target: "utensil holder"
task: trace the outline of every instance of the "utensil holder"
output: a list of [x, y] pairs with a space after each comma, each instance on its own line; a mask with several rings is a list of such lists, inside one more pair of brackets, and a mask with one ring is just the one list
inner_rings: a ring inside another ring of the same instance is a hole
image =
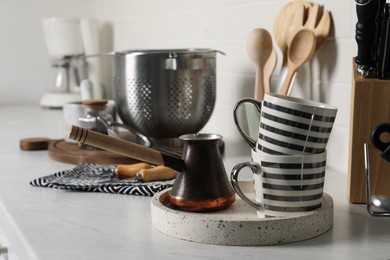
[[[371, 145], [371, 134], [374, 127], [381, 123], [390, 121], [390, 80], [382, 80], [371, 78], [365, 78], [358, 74], [355, 68], [355, 62], [353, 59], [353, 71], [352, 84], [351, 107], [350, 135], [349, 150], [349, 167], [348, 171], [349, 183], [349, 203], [366, 203], [365, 184], [364, 149], [364, 142]], [[372, 194], [378, 194], [390, 196], [390, 164], [383, 159], [377, 149], [373, 149], [370, 154], [371, 170], [371, 188]]]

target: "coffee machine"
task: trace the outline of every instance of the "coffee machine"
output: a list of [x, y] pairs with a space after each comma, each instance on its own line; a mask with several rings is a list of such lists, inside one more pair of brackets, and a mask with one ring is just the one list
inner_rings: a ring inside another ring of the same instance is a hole
[[62, 108], [64, 104], [71, 102], [76, 102], [81, 100], [80, 86], [83, 80], [93, 79], [93, 98], [102, 98], [99, 76], [99, 65], [95, 59], [92, 64], [87, 63], [85, 56], [86, 54], [99, 53], [99, 48], [97, 23], [95, 20], [83, 18], [67, 18], [53, 17], [42, 19], [43, 30], [53, 72], [53, 76], [50, 83], [50, 91], [44, 94], [40, 102], [41, 106], [49, 108]]

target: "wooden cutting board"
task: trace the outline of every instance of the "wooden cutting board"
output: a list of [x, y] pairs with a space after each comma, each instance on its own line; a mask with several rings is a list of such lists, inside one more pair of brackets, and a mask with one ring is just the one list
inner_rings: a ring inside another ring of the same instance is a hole
[[390, 122], [390, 80], [384, 80], [364, 78], [355, 71], [355, 63], [353, 60], [352, 96], [351, 101], [350, 141], [349, 148], [349, 184], [349, 201], [352, 203], [365, 203], [366, 199], [365, 184], [364, 143], [369, 143], [369, 148], [371, 171], [371, 188], [372, 194], [390, 196], [390, 163], [380, 157], [380, 152], [371, 143], [371, 135], [372, 131], [379, 123]]

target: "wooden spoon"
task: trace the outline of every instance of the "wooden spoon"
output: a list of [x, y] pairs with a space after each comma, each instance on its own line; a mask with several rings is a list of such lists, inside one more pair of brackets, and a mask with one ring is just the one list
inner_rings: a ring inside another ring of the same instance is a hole
[[271, 54], [266, 62], [263, 70], [264, 80], [264, 92], [267, 93], [271, 93], [271, 77], [274, 70], [276, 66], [277, 62], [277, 56], [276, 51], [273, 47]]
[[302, 29], [296, 33], [288, 47], [288, 71], [287, 75], [279, 92], [279, 94], [283, 95], [287, 95], [289, 91], [290, 85], [293, 77], [295, 73], [298, 69], [300, 67], [307, 61], [312, 57], [315, 51], [316, 43], [316, 39], [314, 33], [309, 29]]
[[248, 36], [247, 41], [247, 50], [248, 54], [252, 61], [255, 67], [256, 72], [255, 87], [255, 98], [258, 100], [262, 100], [264, 95], [264, 79], [263, 75], [264, 67], [268, 59], [272, 52], [273, 47], [272, 40], [271, 36], [267, 30], [261, 28], [257, 28], [252, 30]]
[[297, 1], [292, 1], [287, 4], [281, 9], [276, 18], [274, 24], [273, 28], [273, 32], [274, 38], [282, 53], [283, 57], [282, 66], [286, 66], [288, 58], [287, 59], [288, 45], [287, 37], [291, 26], [292, 26], [292, 21], [298, 9], [303, 6], [307, 8], [312, 5], [308, 2], [300, 0], [295, 0]]

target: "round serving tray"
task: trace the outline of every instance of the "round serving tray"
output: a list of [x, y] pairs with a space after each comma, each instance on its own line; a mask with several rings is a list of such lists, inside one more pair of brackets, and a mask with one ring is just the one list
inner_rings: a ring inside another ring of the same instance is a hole
[[[175, 209], [169, 202], [167, 196], [168, 190], [164, 190], [153, 197], [151, 204], [152, 223], [155, 228], [161, 232], [173, 237], [184, 240], [208, 244], [225, 245], [269, 245], [290, 243], [309, 239], [321, 235], [330, 229], [333, 224], [333, 200], [328, 194], [324, 193], [322, 207], [316, 210], [287, 217], [277, 217], [258, 218], [255, 210], [244, 202], [237, 196], [236, 202], [226, 210], [208, 213], [198, 213], [186, 212]], [[246, 195], [250, 196], [253, 191], [252, 182], [247, 181], [239, 183]]]

